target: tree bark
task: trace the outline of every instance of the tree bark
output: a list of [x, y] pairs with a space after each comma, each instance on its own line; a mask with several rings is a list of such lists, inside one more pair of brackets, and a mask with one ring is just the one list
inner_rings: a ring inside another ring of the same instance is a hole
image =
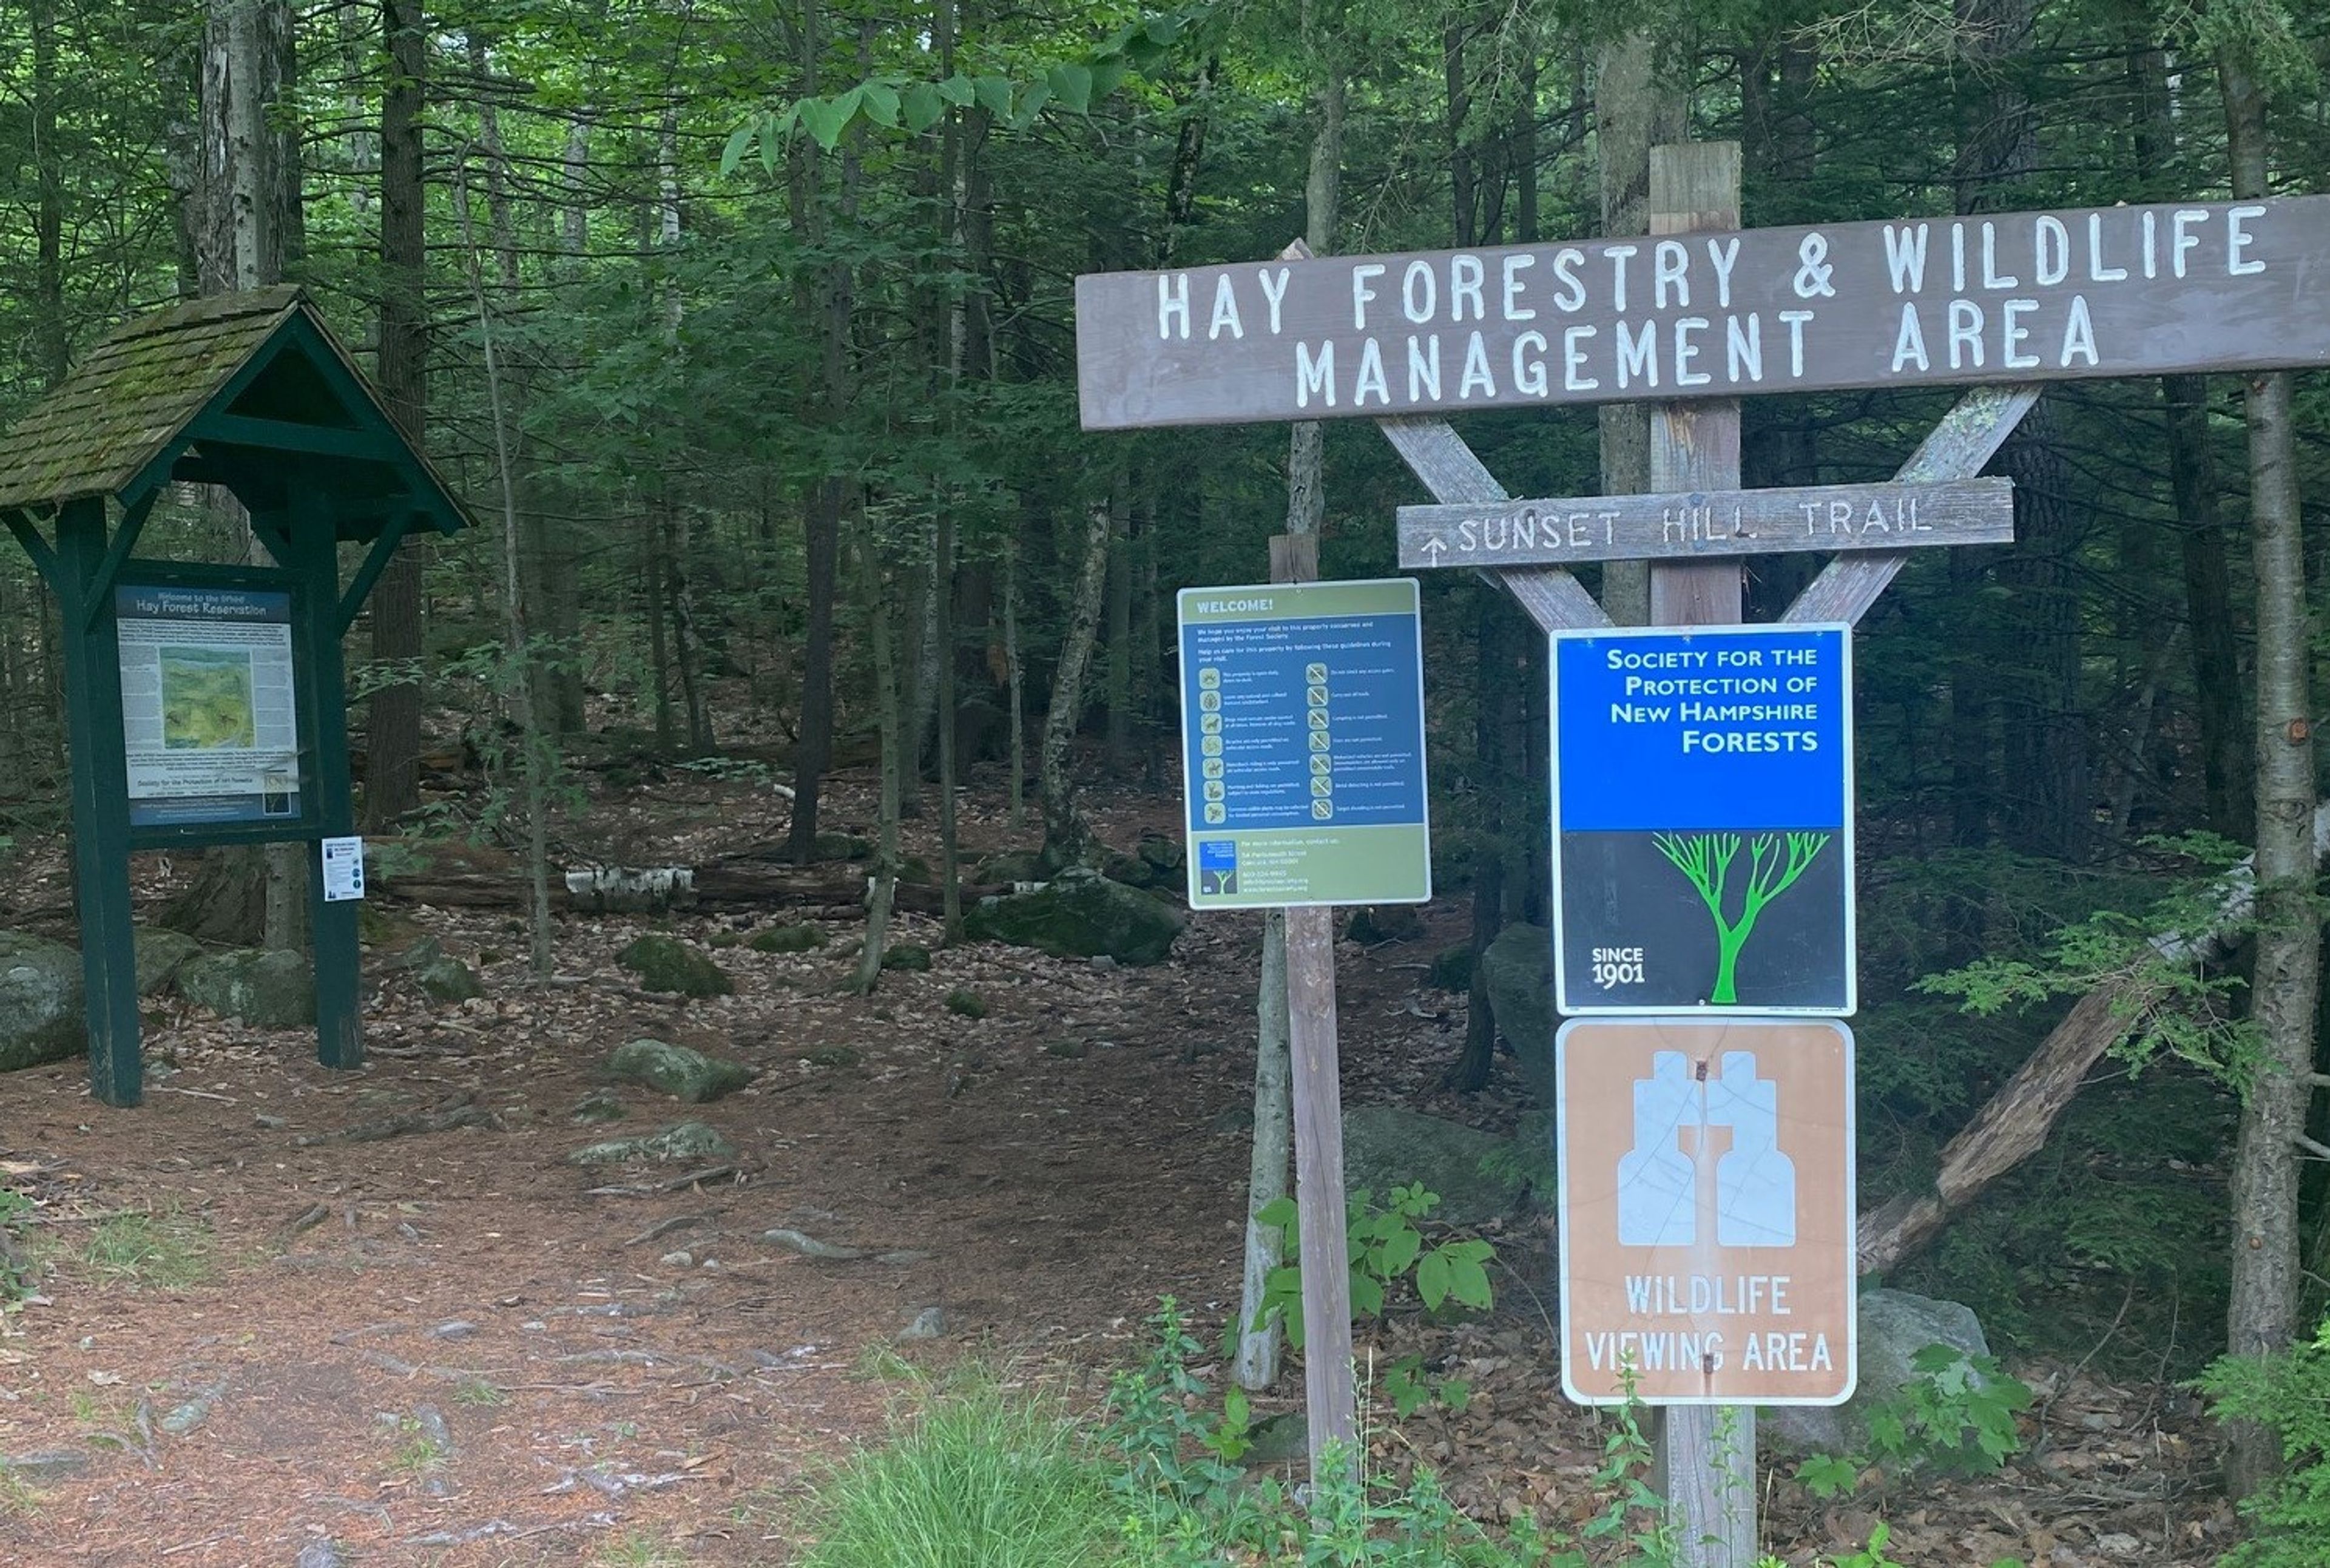
[[1122, 501], [1120, 480], [1108, 497], [1087, 502], [1081, 567], [1068, 603], [1068, 616], [1046, 717], [1039, 757], [1039, 801], [1044, 824], [1043, 864], [1052, 870], [1090, 863], [1097, 851], [1089, 825], [1075, 799], [1072, 766], [1073, 743], [1083, 710], [1085, 686], [1100, 619], [1113, 518]]
[[[382, 280], [375, 379], [388, 410], [415, 446], [426, 445], [428, 328], [422, 291], [425, 196], [422, 166], [426, 24], [418, 0], [380, 0], [389, 72], [381, 104], [381, 241]], [[419, 804], [420, 687], [409, 681], [377, 689], [369, 699], [365, 813], [366, 832], [381, 834]], [[421, 651], [420, 546], [409, 537], [395, 552], [370, 597], [371, 657], [377, 663], [403, 664], [419, 660]]]
[[[2283, 372], [2252, 377], [2245, 387], [2251, 494], [2251, 544], [2256, 608], [2255, 732], [2258, 932], [2250, 1010], [2263, 1055], [2245, 1097], [2231, 1185], [2234, 1240], [2228, 1316], [2228, 1349], [2238, 1355], [2278, 1355], [2296, 1336], [2300, 1261], [2298, 1145], [2311, 1102], [2321, 926], [2314, 898], [2314, 857], [2306, 817], [2316, 799], [2303, 536], [2293, 450], [2291, 377]], [[2240, 44], [2231, 43], [2218, 57], [2235, 199], [2256, 199], [2268, 194], [2265, 100]], [[2278, 1436], [2257, 1423], [2235, 1422], [2227, 1465], [2228, 1489], [2237, 1497], [2251, 1496], [2280, 1471], [2282, 1458]]]
[[[1672, 44], [1636, 31], [1605, 43], [1597, 54], [1595, 103], [1600, 186], [1601, 232], [1605, 236], [1636, 236], [1648, 232], [1650, 147], [1684, 139], [1687, 126], [1685, 96], [1672, 77]], [[1640, 493], [1651, 488], [1650, 404], [1605, 404], [1599, 409], [1601, 491], [1606, 494]], [[1620, 624], [1643, 624], [1650, 619], [1649, 569], [1646, 562], [1610, 562], [1602, 568], [1603, 608]]]
[[898, 839], [903, 773], [905, 767], [903, 706], [891, 613], [874, 546], [864, 530], [857, 530], [850, 540], [872, 658], [876, 712], [881, 741], [880, 800], [876, 843], [867, 905], [867, 929], [852, 988], [862, 993], [872, 992], [877, 983], [897, 886]]

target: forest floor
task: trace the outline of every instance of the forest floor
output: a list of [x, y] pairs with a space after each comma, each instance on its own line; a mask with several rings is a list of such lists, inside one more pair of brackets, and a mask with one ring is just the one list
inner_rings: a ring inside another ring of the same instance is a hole
[[[372, 954], [366, 1067], [341, 1074], [315, 1064], [311, 1032], [251, 1031], [173, 1003], [148, 1020], [149, 1099], [133, 1113], [93, 1103], [77, 1062], [0, 1078], [0, 1183], [37, 1204], [28, 1233], [51, 1261], [39, 1298], [0, 1317], [0, 1558], [10, 1564], [781, 1563], [818, 1468], [878, 1438], [903, 1389], [893, 1356], [932, 1368], [972, 1355], [1088, 1405], [1142, 1351], [1142, 1319], [1170, 1292], [1209, 1345], [1235, 1307], [1242, 1245], [1257, 921], [1200, 917], [1164, 965], [1113, 970], [990, 945], [937, 951], [931, 972], [889, 974], [871, 998], [845, 994], [843, 942], [803, 955], [720, 950], [736, 995], [689, 1002], [639, 993], [611, 958], [646, 917], [564, 917], [554, 987], [526, 984], [523, 935], [505, 915], [386, 906], [405, 927], [482, 970], [486, 997], [443, 1006]], [[2016, 1462], [1982, 1479], [1901, 1483], [1825, 1505], [1784, 1477], [1766, 1488], [1766, 1538], [1792, 1564], [1860, 1544], [1882, 1516], [1902, 1564], [2208, 1564], [2232, 1539], [2211, 1425], [2174, 1390], [2105, 1382], [2090, 1368], [2044, 1363], [2012, 1368], [2039, 1390]], [[1519, 1216], [1498, 1230], [1497, 1309], [1457, 1326], [1403, 1318], [1362, 1336], [1362, 1352], [1416, 1348], [1473, 1385], [1465, 1412], [1370, 1413], [1371, 1445], [1387, 1463], [1429, 1462], [1475, 1515], [1576, 1523], [1597, 1512], [1602, 1419], [1563, 1402], [1554, 1359], [1550, 1223]], [[1525, 1107], [1507, 1062], [1479, 1096], [1438, 1088], [1464, 1036], [1463, 997], [1425, 989], [1429, 957], [1463, 934], [1463, 910], [1444, 900], [1414, 942], [1339, 949], [1345, 1094], [1510, 1130]], [[591, 808], [643, 858], [682, 862], [781, 838], [785, 803], [747, 784], [681, 775]], [[643, 1034], [744, 1060], [762, 1069], [751, 1088], [701, 1107], [626, 1088], [630, 1118], [601, 1128], [569, 1119], [611, 1048]], [[738, 1147], [715, 1175], [577, 1168], [565, 1156], [585, 1142], [696, 1117]], [[1174, 822], [1170, 800], [1121, 793], [1096, 801], [1103, 835], [1120, 847]], [[481, 1107], [480, 1125], [356, 1143], [334, 1137], [384, 1116]], [[56, 920], [62, 872], [54, 860], [5, 892], [0, 926]], [[764, 1239], [778, 1227], [893, 1258], [815, 1260]], [[996, 801], [966, 807], [965, 841], [984, 852], [1009, 843]], [[871, 781], [842, 778], [829, 825], [863, 827]], [[680, 916], [668, 924], [696, 937], [753, 921]], [[908, 917], [902, 938], [938, 945], [933, 923]], [[957, 989], [986, 1003], [976, 1021], [946, 1007]], [[147, 861], [140, 888], [155, 897], [169, 874]], [[1292, 1408], [1298, 1374], [1258, 1411]]]

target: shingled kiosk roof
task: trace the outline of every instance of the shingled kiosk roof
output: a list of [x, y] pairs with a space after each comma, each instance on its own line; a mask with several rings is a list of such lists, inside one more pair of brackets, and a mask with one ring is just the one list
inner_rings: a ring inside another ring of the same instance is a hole
[[373, 537], [391, 512], [409, 512], [444, 533], [469, 525], [467, 512], [422, 455], [412, 448], [299, 288], [287, 285], [200, 299], [126, 323], [97, 344], [62, 385], [0, 437], [0, 512], [47, 507], [88, 496], [118, 496], [126, 504], [173, 477], [214, 480], [238, 489], [280, 485], [286, 464], [327, 462], [340, 538]]

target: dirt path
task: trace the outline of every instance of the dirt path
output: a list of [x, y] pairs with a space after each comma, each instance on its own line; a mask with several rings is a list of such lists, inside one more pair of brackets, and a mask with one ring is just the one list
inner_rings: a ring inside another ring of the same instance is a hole
[[[33, 1201], [45, 1297], [0, 1318], [0, 1451], [18, 1463], [0, 1498], [0, 1560], [12, 1564], [733, 1563], [781, 1562], [802, 1477], [879, 1432], [889, 1390], [873, 1371], [886, 1350], [933, 1362], [973, 1350], [1091, 1390], [1136, 1354], [1141, 1319], [1162, 1293], [1178, 1295], [1209, 1343], [1234, 1304], [1246, 1165], [1254, 922], [1201, 920], [1165, 966], [1118, 971], [990, 946], [938, 952], [929, 973], [890, 974], [874, 999], [840, 995], [845, 942], [799, 956], [721, 947], [736, 996], [680, 1004], [636, 992], [611, 955], [646, 920], [574, 921], [562, 930], [562, 986], [522, 986], [517, 936], [497, 919], [420, 912], [418, 930], [484, 971], [488, 996], [449, 1007], [375, 964], [367, 1069], [340, 1075], [316, 1067], [307, 1036], [250, 1031], [180, 1011], [148, 1022], [153, 1093], [135, 1114], [90, 1102], [79, 1063], [0, 1078], [0, 1183]], [[2203, 1427], [2158, 1394], [2063, 1378], [2041, 1459], [1999, 1478], [1884, 1499], [1902, 1563], [2206, 1563], [2227, 1540]], [[1500, 1312], [1453, 1329], [1402, 1320], [1373, 1339], [1471, 1380], [1472, 1407], [1375, 1427], [1387, 1459], [1431, 1461], [1477, 1514], [1582, 1519], [1603, 1433], [1557, 1393], [1543, 1224], [1504, 1230]], [[1460, 933], [1452, 905], [1416, 940], [1370, 951], [1342, 945], [1347, 1103], [1393, 1102], [1510, 1129], [1523, 1104], [1503, 1067], [1489, 1093], [1459, 1100], [1435, 1087], [1463, 1038], [1462, 999], [1423, 989], [1425, 961]], [[704, 1107], [626, 1087], [627, 1117], [601, 1127], [571, 1119], [612, 1047], [645, 1035], [744, 1060], [761, 1070], [752, 1088]], [[566, 1156], [583, 1144], [697, 1118], [737, 1152], [677, 1166], [577, 1167]], [[1857, 1542], [1874, 1513], [1822, 1505], [1783, 1485], [1766, 1507], [1775, 1545], [1794, 1554]], [[361, 1143], [335, 1140], [384, 1117], [468, 1107], [482, 1124]], [[767, 1235], [779, 1228], [873, 1256], [821, 1261]], [[703, 941], [729, 927], [684, 918], [671, 927]], [[967, 991], [987, 1010], [970, 1019], [947, 1003]], [[1129, 842], [1138, 813], [1109, 824]]]

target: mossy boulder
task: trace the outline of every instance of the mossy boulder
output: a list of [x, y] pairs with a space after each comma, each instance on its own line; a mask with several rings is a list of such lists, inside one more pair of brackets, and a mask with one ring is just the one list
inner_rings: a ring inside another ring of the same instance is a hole
[[1554, 1104], [1553, 1047], [1556, 1021], [1552, 1007], [1552, 959], [1549, 931], [1541, 926], [1517, 924], [1505, 927], [1483, 952], [1480, 961], [1494, 1022], [1511, 1049], [1539, 1108], [1550, 1110]]
[[1104, 860], [1102, 872], [1109, 878], [1142, 889], [1177, 892], [1186, 886], [1185, 850], [1180, 838], [1145, 833], [1132, 853], [1111, 853]]
[[177, 972], [176, 987], [183, 997], [222, 1016], [260, 1028], [290, 1028], [313, 1025], [317, 1018], [314, 976], [310, 958], [300, 952], [232, 949], [194, 957]]
[[734, 982], [709, 955], [677, 937], [651, 932], [634, 940], [616, 955], [617, 965], [639, 975], [641, 990], [700, 997], [733, 994]]
[[568, 1155], [568, 1163], [580, 1165], [623, 1164], [642, 1161], [668, 1163], [705, 1158], [721, 1158], [734, 1154], [734, 1147], [717, 1131], [703, 1122], [687, 1121], [650, 1134], [589, 1145]]
[[707, 1056], [690, 1048], [644, 1038], [627, 1042], [611, 1053], [604, 1067], [609, 1078], [645, 1085], [689, 1103], [705, 1103], [721, 1098], [751, 1082], [758, 1070], [744, 1062]]
[[988, 898], [965, 913], [964, 932], [971, 939], [999, 941], [1068, 957], [1104, 955], [1125, 965], [1151, 965], [1165, 960], [1186, 922], [1181, 911], [1139, 890], [1085, 870], [1070, 870], [1036, 891]]
[[882, 955], [881, 968], [886, 971], [914, 973], [927, 973], [932, 967], [932, 955], [928, 947], [916, 944], [905, 943], [886, 946]]
[[1468, 940], [1451, 946], [1435, 955], [1427, 976], [1428, 984], [1434, 988], [1452, 992], [1470, 992], [1474, 967], [1474, 958], [1471, 944]]
[[62, 944], [21, 932], [0, 931], [0, 1070], [12, 1070], [66, 1059], [86, 1047], [82, 957], [76, 949]]
[[815, 950], [827, 945], [829, 939], [822, 927], [807, 922], [781, 925], [761, 930], [750, 937], [746, 945], [754, 951], [764, 953], [802, 953]]
[[975, 1020], [984, 1018], [989, 1011], [987, 1003], [975, 993], [963, 988], [949, 992], [943, 1002], [948, 1012], [969, 1019]]
[[970, 879], [983, 884], [1005, 884], [1043, 880], [1044, 873], [1039, 852], [1033, 850], [1010, 850], [984, 858], [972, 868]]
[[479, 977], [469, 965], [448, 955], [440, 954], [421, 966], [416, 978], [422, 993], [439, 1003], [456, 1003], [482, 996], [485, 992]]
[[1395, 1107], [1368, 1106], [1349, 1108], [1343, 1117], [1345, 1180], [1348, 1191], [1368, 1189], [1379, 1202], [1392, 1188], [1417, 1182], [1443, 1199], [1433, 1218], [1459, 1225], [1474, 1225], [1511, 1211], [1520, 1194], [1518, 1183], [1505, 1176], [1485, 1174], [1482, 1163], [1510, 1153], [1512, 1140], [1457, 1123]]
[[1365, 906], [1352, 911], [1344, 934], [1348, 939], [1365, 946], [1409, 941], [1424, 936], [1425, 926], [1416, 906], [1406, 904]]
[[202, 952], [202, 945], [190, 936], [171, 929], [137, 927], [133, 934], [137, 993], [142, 996], [160, 993], [174, 981], [181, 968]]

